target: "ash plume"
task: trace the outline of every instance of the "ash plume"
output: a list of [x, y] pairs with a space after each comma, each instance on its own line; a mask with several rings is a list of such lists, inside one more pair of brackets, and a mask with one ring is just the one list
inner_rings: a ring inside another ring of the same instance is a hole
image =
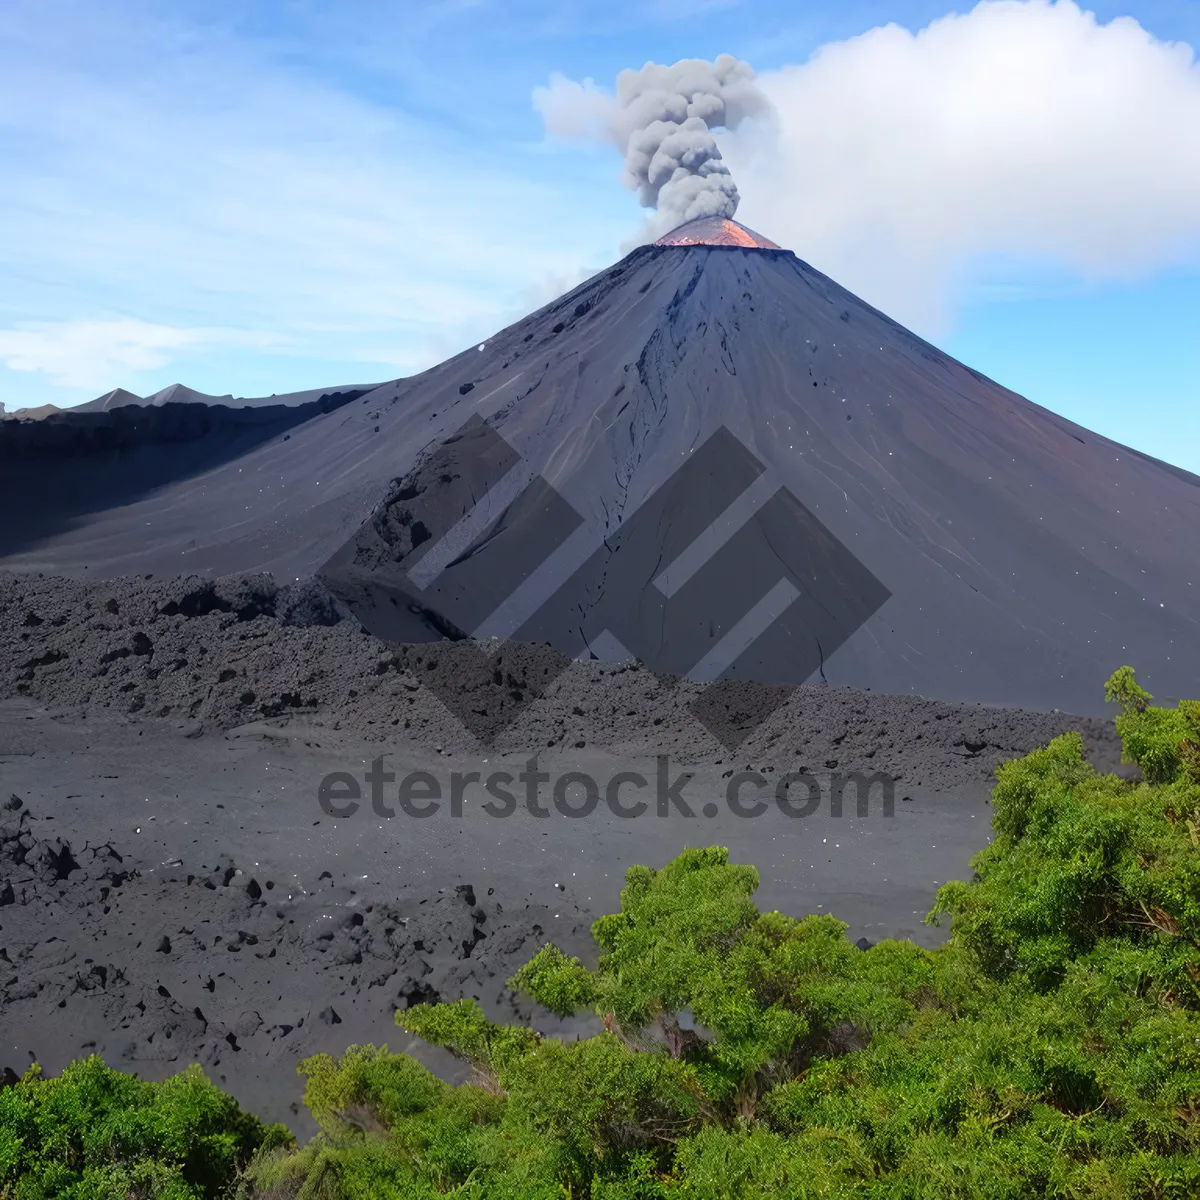
[[580, 84], [556, 75], [548, 87], [534, 90], [534, 104], [542, 113], [549, 134], [568, 137], [597, 137], [612, 142], [625, 155], [625, 181], [644, 207], [656, 209], [655, 233], [661, 233], [700, 216], [734, 216], [740, 199], [737, 187], [719, 149], [713, 130], [736, 129], [743, 120], [765, 113], [770, 105], [756, 83], [751, 65], [725, 53], [714, 60], [684, 59], [670, 65], [647, 63], [640, 70], [623, 70], [617, 78], [615, 96], [597, 87], [590, 79]]

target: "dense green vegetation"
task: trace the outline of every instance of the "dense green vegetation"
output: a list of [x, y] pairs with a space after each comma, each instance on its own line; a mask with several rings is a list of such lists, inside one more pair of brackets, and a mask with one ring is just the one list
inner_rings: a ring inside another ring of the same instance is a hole
[[107, 1068], [97, 1056], [75, 1062], [57, 1078], [43, 1079], [35, 1066], [19, 1082], [0, 1091], [0, 1197], [29, 1200], [121, 1200], [156, 1197], [165, 1200], [191, 1200], [222, 1195], [236, 1185], [240, 1172], [257, 1149], [284, 1145], [292, 1139], [283, 1126], [264, 1126], [208, 1081], [197, 1065], [160, 1084], [152, 1084]]
[[[950, 919], [950, 943], [932, 953], [902, 941], [857, 950], [834, 917], [760, 913], [753, 900], [759, 876], [717, 848], [689, 851], [660, 870], [630, 869], [618, 912], [595, 922], [599, 961], [594, 971], [547, 945], [511, 982], [557, 1014], [595, 1009], [605, 1032], [571, 1044], [489, 1022], [473, 1001], [415, 1007], [397, 1015], [397, 1024], [471, 1063], [474, 1082], [448, 1087], [407, 1056], [353, 1046], [338, 1060], [322, 1054], [302, 1062], [308, 1104], [323, 1133], [299, 1150], [229, 1109], [220, 1114], [197, 1075], [184, 1088], [170, 1137], [151, 1118], [123, 1114], [162, 1110], [164, 1092], [127, 1100], [98, 1063], [82, 1064], [103, 1095], [87, 1097], [88, 1135], [70, 1124], [83, 1095], [65, 1106], [20, 1090], [53, 1086], [36, 1080], [0, 1094], [0, 1196], [215, 1195], [253, 1142], [261, 1146], [239, 1184], [242, 1197], [421, 1198], [450, 1195], [481, 1200], [838, 1198], [1185, 1197], [1200, 1195], [1200, 702], [1157, 709], [1126, 667], [1107, 686], [1128, 758], [1142, 768], [1138, 783], [1098, 774], [1083, 760], [1081, 738], [1072, 733], [998, 770], [993, 842], [973, 860], [974, 880], [942, 887], [930, 919]], [[84, 1183], [74, 1192], [24, 1182], [69, 1166], [75, 1176], [119, 1168], [131, 1173], [125, 1192]]]

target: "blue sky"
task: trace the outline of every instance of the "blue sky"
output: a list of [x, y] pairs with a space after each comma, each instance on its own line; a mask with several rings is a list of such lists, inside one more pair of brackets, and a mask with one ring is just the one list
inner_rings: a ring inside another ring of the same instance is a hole
[[117, 385], [145, 395], [176, 380], [215, 394], [251, 395], [396, 377], [425, 367], [485, 336], [620, 256], [646, 217], [621, 180], [621, 157], [611, 145], [549, 137], [532, 93], [556, 76], [608, 88], [625, 67], [730, 53], [754, 65], [777, 119], [722, 140], [743, 197], [739, 216], [980, 371], [1084, 425], [1200, 473], [1200, 66], [1200, 5], [1193, 0], [1106, 0], [1082, 10], [1066, 0], [1013, 0], [981, 5], [873, 0], [797, 3], [739, 0], [240, 0], [6, 0], [0, 7], [0, 399], [9, 406], [78, 403]]

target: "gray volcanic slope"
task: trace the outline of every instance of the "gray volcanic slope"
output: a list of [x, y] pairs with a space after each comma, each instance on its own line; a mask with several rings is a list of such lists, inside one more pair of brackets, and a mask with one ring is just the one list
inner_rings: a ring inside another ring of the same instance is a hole
[[[279, 580], [320, 574], [369, 629], [398, 642], [466, 633], [551, 642], [570, 656], [619, 657], [622, 648], [665, 672], [856, 686], [972, 703], [1099, 712], [1105, 676], [1127, 661], [1161, 701], [1196, 693], [1200, 671], [1200, 479], [1089, 432], [1007, 391], [921, 341], [786, 251], [706, 246], [645, 246], [560, 300], [421, 376], [386, 385], [212, 469], [175, 481], [125, 505], [91, 512], [0, 560], [7, 569], [98, 577], [270, 570]], [[753, 616], [758, 624], [733, 662], [727, 648]], [[741, 517], [704, 532], [744, 491]], [[43, 479], [79, 468], [47, 459]]]

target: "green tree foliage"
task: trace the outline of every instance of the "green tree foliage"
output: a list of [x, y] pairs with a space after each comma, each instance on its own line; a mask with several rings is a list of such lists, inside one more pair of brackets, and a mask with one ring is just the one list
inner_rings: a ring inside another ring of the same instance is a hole
[[[445, 1196], [490, 1200], [957, 1200], [1042, 1196], [1074, 1200], [1170, 1200], [1200, 1193], [1200, 703], [1158, 709], [1127, 667], [1108, 683], [1127, 757], [1142, 769], [1139, 781], [1100, 775], [1084, 761], [1080, 736], [1071, 733], [997, 771], [992, 843], [973, 860], [974, 879], [941, 888], [929, 920], [949, 920], [949, 944], [933, 952], [896, 940], [859, 951], [832, 916], [790, 917], [756, 908], [757, 873], [717, 847], [689, 851], [660, 869], [631, 868], [618, 911], [595, 922], [596, 967], [547, 945], [510, 983], [560, 1016], [593, 1009], [602, 1032], [572, 1043], [491, 1022], [473, 1000], [411, 1008], [395, 1018], [406, 1031], [450, 1050], [475, 1070], [472, 1082], [449, 1087], [407, 1056], [368, 1046], [303, 1061], [307, 1102], [322, 1132], [299, 1151], [267, 1136], [240, 1183], [241, 1197], [424, 1200]], [[130, 1175], [126, 1192], [10, 1190], [12, 1195], [205, 1195]], [[15, 1180], [26, 1140], [0, 1132], [0, 1179]], [[177, 1159], [156, 1152], [131, 1161], [111, 1152], [100, 1167], [150, 1171]], [[198, 1124], [182, 1123], [175, 1145], [196, 1154]], [[204, 1159], [231, 1169], [248, 1142]], [[44, 1125], [38, 1147], [59, 1147], [57, 1116]], [[78, 1163], [81, 1151], [52, 1149], [49, 1161]]]
[[1123, 741], [1126, 761], [1138, 763], [1149, 782], [1170, 783], [1182, 772], [1191, 782], [1200, 782], [1200, 701], [1183, 701], [1174, 709], [1151, 707], [1149, 702], [1153, 697], [1138, 685], [1131, 668], [1123, 667], [1113, 675], [1107, 686], [1107, 698], [1121, 704], [1122, 711], [1116, 720], [1117, 730]]
[[328, 1196], [590, 1197], [594, 1200], [766, 1200], [770, 1198], [1181, 1197], [1200, 1194], [1200, 770], [1200, 703], [1157, 709], [1126, 667], [1108, 682], [1127, 758], [1143, 769], [1139, 782], [1099, 775], [1085, 762], [1077, 733], [1000, 768], [994, 793], [994, 842], [973, 860], [974, 881], [942, 887], [929, 920], [950, 918], [950, 943], [933, 953], [896, 940], [858, 951], [832, 916], [789, 917], [755, 907], [758, 874], [717, 847], [688, 851], [661, 869], [631, 868], [618, 911], [595, 922], [595, 969], [550, 945], [509, 982], [560, 1016], [594, 1008], [604, 1032], [573, 1044], [491, 1023], [473, 1001], [417, 1007], [396, 1015], [399, 1025], [472, 1064], [476, 1082], [450, 1089], [403, 1057], [355, 1047], [339, 1062], [309, 1060], [309, 1102], [326, 1132], [300, 1154], [273, 1153], [273, 1195], [306, 1195], [315, 1177], [338, 1180]]
[[56, 1078], [44, 1079], [36, 1065], [17, 1083], [0, 1091], [0, 1197], [16, 1200], [132, 1200], [143, 1197], [184, 1200], [221, 1195], [235, 1184], [240, 1170], [260, 1146], [285, 1146], [291, 1137], [282, 1126], [265, 1127], [209, 1082], [197, 1065], [162, 1083], [149, 1083], [110, 1069], [96, 1056], [75, 1062]]

